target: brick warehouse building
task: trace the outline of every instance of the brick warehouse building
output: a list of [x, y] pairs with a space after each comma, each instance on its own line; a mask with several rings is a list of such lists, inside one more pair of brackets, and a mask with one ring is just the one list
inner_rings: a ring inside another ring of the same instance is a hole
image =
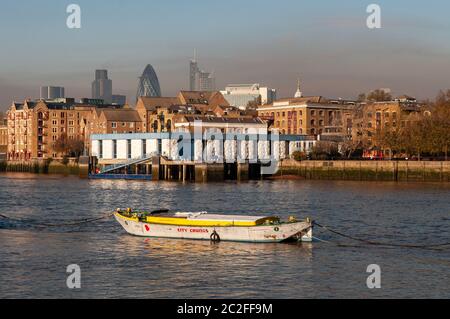
[[56, 141], [64, 135], [70, 140], [78, 140], [83, 141], [88, 144], [88, 140], [87, 127], [96, 113], [99, 109], [114, 108], [118, 108], [122, 106], [99, 105], [86, 103], [75, 103], [75, 100], [67, 98], [55, 101], [26, 101], [23, 103], [13, 103], [7, 113], [7, 128], [8, 132], [7, 151], [7, 159], [14, 161], [26, 161], [36, 159], [59, 158], [63, 156], [54, 150]]

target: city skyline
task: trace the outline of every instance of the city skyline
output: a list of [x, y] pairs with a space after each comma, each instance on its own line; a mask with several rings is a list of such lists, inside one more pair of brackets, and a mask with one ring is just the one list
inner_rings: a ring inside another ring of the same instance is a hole
[[[214, 69], [219, 76], [215, 89], [221, 89], [230, 83], [260, 83], [277, 89], [280, 97], [292, 96], [295, 91], [298, 74], [303, 76], [302, 88], [305, 95], [322, 95], [330, 97], [355, 98], [359, 93], [382, 87], [391, 87], [394, 95], [407, 94], [420, 98], [434, 98], [440, 89], [447, 89], [450, 47], [445, 40], [450, 25], [445, 15], [450, 5], [444, 1], [435, 1], [436, 6], [420, 7], [417, 1], [400, 1], [395, 4], [384, 1], [378, 1], [382, 9], [382, 29], [370, 30], [365, 27], [367, 2], [349, 1], [344, 4], [333, 1], [312, 4], [295, 1], [283, 1], [277, 4], [277, 9], [270, 13], [264, 1], [259, 6], [253, 0], [240, 5], [240, 10], [233, 9], [234, 0], [224, 7], [217, 2], [187, 4], [180, 1], [153, 5], [137, 2], [124, 4], [118, 1], [90, 3], [84, 0], [78, 2], [82, 10], [82, 29], [70, 30], [65, 25], [67, 4], [44, 0], [38, 4], [21, 2], [6, 3], [0, 15], [0, 42], [7, 49], [0, 53], [0, 109], [5, 110], [13, 100], [22, 101], [26, 98], [38, 98], [40, 86], [54, 83], [66, 87], [66, 97], [90, 97], [89, 83], [93, 69], [108, 69], [115, 84], [115, 93], [126, 95], [129, 101], [134, 101], [137, 78], [143, 65], [150, 63], [157, 69], [160, 82], [166, 96], [171, 96], [180, 90], [189, 89], [187, 64], [195, 47], [201, 53], [199, 58], [205, 69]], [[173, 21], [161, 34], [147, 32], [164, 22], [169, 15]], [[189, 12], [198, 12], [201, 21], [177, 19]], [[217, 16], [234, 16], [235, 25], [218, 23]], [[28, 19], [30, 10], [40, 17], [39, 22]], [[35, 50], [25, 50], [23, 43], [32, 43]], [[54, 39], [58, 39], [58, 50], [47, 50], [55, 45]], [[276, 22], [280, 19], [291, 22], [283, 25]], [[252, 19], [247, 16], [263, 16], [265, 19]], [[126, 25], [113, 21], [128, 20]], [[201, 13], [216, 12], [213, 17]], [[46, 56], [37, 52], [48, 51]], [[211, 27], [201, 28], [206, 23]], [[146, 37], [152, 41], [142, 41]]]

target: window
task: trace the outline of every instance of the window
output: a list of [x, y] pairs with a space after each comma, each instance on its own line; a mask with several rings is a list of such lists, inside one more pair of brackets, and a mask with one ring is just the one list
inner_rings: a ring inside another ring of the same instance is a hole
[[324, 121], [322, 120], [320, 120], [319, 123], [320, 126], [323, 126], [324, 125]]
[[126, 123], [124, 122], [122, 122], [122, 127], [125, 127], [126, 125]]
[[117, 140], [113, 140], [113, 158], [116, 159], [117, 157]]
[[134, 128], [134, 122], [130, 122], [129, 125], [130, 128]]
[[117, 123], [116, 122], [112, 122], [111, 125], [112, 128], [117, 128]]
[[147, 149], [146, 140], [142, 140], [142, 144], [143, 154], [146, 155], [147, 153]]
[[311, 125], [313, 126], [317, 125], [316, 124], [315, 120], [311, 120]]
[[324, 111], [322, 110], [320, 111], [319, 112], [319, 116], [323, 117], [324, 115]]
[[130, 159], [131, 159], [132, 155], [131, 154], [131, 140], [127, 140], [127, 158]]
[[101, 140], [99, 140], [99, 158], [102, 159], [103, 157], [103, 141]]
[[311, 116], [315, 116], [316, 114], [315, 110], [312, 110], [311, 112]]
[[71, 119], [68, 123], [69, 126], [73, 126], [74, 125], [74, 121], [72, 120]]

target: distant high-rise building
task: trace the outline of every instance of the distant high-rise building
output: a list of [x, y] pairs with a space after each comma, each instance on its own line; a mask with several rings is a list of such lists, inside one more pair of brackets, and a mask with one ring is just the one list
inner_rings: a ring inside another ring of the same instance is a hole
[[215, 91], [215, 79], [212, 73], [201, 70], [198, 66], [197, 59], [195, 55], [194, 59], [190, 60], [190, 66], [189, 83], [190, 91]]
[[57, 99], [66, 97], [65, 96], [65, 91], [64, 87], [48, 86], [44, 86], [40, 88], [40, 99], [47, 100]]
[[191, 91], [195, 91], [196, 89], [196, 76], [199, 71], [197, 62], [195, 58], [194, 59], [190, 61], [190, 65], [189, 84], [189, 90]]
[[96, 70], [95, 75], [95, 79], [92, 83], [92, 98], [95, 99], [100, 99], [104, 100], [105, 103], [108, 104], [112, 103], [112, 80], [108, 79], [108, 71], [106, 70]]
[[141, 97], [161, 97], [161, 90], [158, 78], [156, 73], [153, 67], [149, 63], [145, 69], [142, 75], [139, 79], [138, 90], [137, 89], [136, 101]]

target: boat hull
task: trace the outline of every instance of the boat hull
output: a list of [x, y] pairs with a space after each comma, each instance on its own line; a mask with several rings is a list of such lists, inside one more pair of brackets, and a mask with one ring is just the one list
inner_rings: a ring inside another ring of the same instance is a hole
[[289, 240], [312, 241], [312, 224], [306, 221], [276, 225], [269, 225], [245, 227], [239, 226], [215, 227], [191, 226], [184, 226], [156, 224], [142, 222], [133, 218], [128, 218], [116, 213], [115, 218], [128, 233], [135, 236], [146, 237], [169, 238], [200, 240], [210, 240], [231, 241], [263, 243], [277, 243]]

